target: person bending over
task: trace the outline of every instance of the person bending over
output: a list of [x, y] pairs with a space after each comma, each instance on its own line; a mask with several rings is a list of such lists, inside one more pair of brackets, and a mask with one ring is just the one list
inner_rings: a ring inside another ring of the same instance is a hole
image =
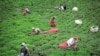
[[33, 26], [32, 31], [33, 32], [28, 33], [29, 36], [34, 34], [38, 34], [36, 35], [41, 34], [45, 34], [50, 33], [54, 33], [58, 32], [58, 28], [56, 28], [54, 27], [47, 30], [45, 30], [43, 31], [38, 28], [34, 28]]
[[66, 6], [67, 7], [65, 3], [63, 4], [61, 4], [55, 7], [55, 9], [64, 10], [66, 10]]
[[38, 28], [33, 27], [32, 30], [33, 31], [28, 33], [29, 36], [35, 34], [37, 35], [41, 33], [42, 31]]
[[52, 17], [49, 22], [51, 27], [56, 27], [55, 21], [55, 17]]
[[23, 11], [23, 15], [26, 15], [27, 13], [31, 13], [30, 12], [29, 8], [26, 7]]
[[78, 37], [75, 37], [71, 38], [65, 42], [59, 44], [59, 48], [72, 49], [76, 48], [76, 44], [78, 41]]
[[20, 54], [17, 56], [30, 56], [30, 54], [28, 48], [27, 48], [25, 43], [22, 43], [21, 46]]

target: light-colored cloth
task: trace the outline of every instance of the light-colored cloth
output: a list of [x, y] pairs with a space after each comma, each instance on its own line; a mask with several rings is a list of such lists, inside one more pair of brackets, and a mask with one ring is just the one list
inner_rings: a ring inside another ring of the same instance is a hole
[[99, 27], [97, 26], [91, 26], [90, 29], [91, 32], [98, 32], [99, 31]]
[[71, 38], [67, 41], [68, 47], [71, 47], [75, 42], [74, 38]]
[[61, 10], [64, 10], [64, 6], [61, 6]]
[[72, 11], [78, 11], [78, 7], [74, 7], [73, 6]]
[[77, 19], [76, 21], [75, 19], [75, 24], [81, 25], [82, 24], [82, 20], [81, 19]]
[[31, 11], [27, 8], [24, 9], [28, 12]]
[[21, 52], [19, 56], [24, 56], [24, 55], [23, 51], [22, 54]]
[[35, 32], [40, 31], [40, 32], [42, 31], [38, 28], [35, 28]]
[[26, 44], [24, 42], [20, 45], [26, 46]]

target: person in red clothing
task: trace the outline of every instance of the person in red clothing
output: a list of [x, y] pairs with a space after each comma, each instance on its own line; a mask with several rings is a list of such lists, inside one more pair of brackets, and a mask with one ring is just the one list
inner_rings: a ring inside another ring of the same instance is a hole
[[50, 26], [52, 27], [56, 27], [55, 22], [55, 17], [52, 17], [49, 22], [50, 22]]
[[78, 37], [75, 37], [71, 38], [65, 42], [63, 42], [59, 44], [59, 48], [63, 48], [66, 49], [71, 48], [71, 49], [75, 48], [76, 44], [78, 41]]

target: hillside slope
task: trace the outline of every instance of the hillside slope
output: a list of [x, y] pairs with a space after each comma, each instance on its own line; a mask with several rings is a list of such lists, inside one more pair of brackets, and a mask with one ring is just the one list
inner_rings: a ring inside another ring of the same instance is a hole
[[[91, 33], [89, 30], [89, 28], [93, 25], [98, 25], [100, 28], [100, 22], [99, 24], [100, 18], [99, 19], [100, 13], [100, 1], [98, 0], [0, 0], [0, 25], [0, 56], [17, 56], [19, 53], [21, 43], [24, 42], [26, 43], [30, 51], [32, 56], [100, 56], [100, 36], [100, 31], [99, 31], [95, 33]], [[56, 18], [56, 22], [58, 29], [59, 27], [59, 32], [54, 34], [45, 34], [37, 35], [27, 36], [27, 33], [30, 32], [32, 27], [38, 27], [43, 30], [46, 30], [50, 28], [49, 23], [49, 19], [54, 16]], [[77, 50], [66, 50], [58, 48], [58, 44], [64, 41], [65, 41], [71, 37], [74, 37], [72, 36], [77, 36], [82, 40], [77, 43]], [[67, 5], [67, 10], [63, 11], [57, 10], [53, 8], [60, 3], [66, 3]], [[27, 7], [30, 9], [31, 13], [32, 14], [28, 14], [25, 16], [22, 15], [23, 8], [24, 8]], [[81, 25], [76, 25], [74, 22], [75, 19], [81, 19], [83, 20], [83, 24]], [[75, 5], [76, 6], [80, 9], [79, 10], [78, 12], [73, 12], [72, 9]]]

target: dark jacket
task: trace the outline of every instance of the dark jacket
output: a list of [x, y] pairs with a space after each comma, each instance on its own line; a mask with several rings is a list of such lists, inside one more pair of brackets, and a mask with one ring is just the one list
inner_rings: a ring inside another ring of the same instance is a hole
[[29, 53], [28, 49], [25, 47], [23, 48], [21, 48], [20, 53], [24, 53], [24, 56], [30, 56]]

